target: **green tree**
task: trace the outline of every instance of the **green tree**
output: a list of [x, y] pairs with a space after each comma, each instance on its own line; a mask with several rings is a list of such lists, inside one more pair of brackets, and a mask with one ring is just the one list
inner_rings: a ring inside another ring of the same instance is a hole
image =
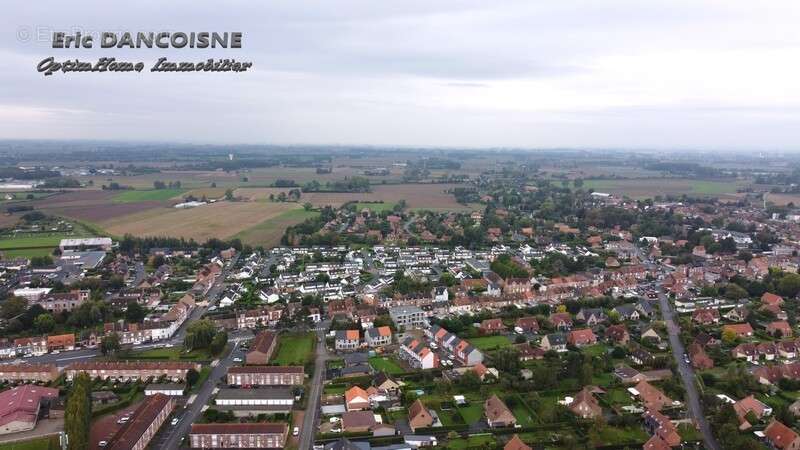
[[28, 302], [25, 298], [19, 297], [12, 297], [1, 304], [0, 308], [0, 313], [4, 319], [9, 319], [15, 317], [21, 314], [27, 310], [28, 306]]
[[210, 352], [215, 355], [220, 354], [224, 350], [228, 340], [228, 334], [224, 331], [219, 331], [214, 337], [209, 347]]
[[80, 373], [73, 381], [72, 389], [69, 391], [64, 416], [64, 428], [68, 438], [68, 450], [83, 450], [89, 448], [89, 439], [91, 412], [91, 402], [90, 398], [91, 390], [91, 380], [88, 374], [84, 373]]
[[194, 369], [192, 368], [187, 371], [186, 377], [186, 381], [188, 385], [190, 387], [195, 385], [199, 380], [200, 376], [198, 372]]
[[215, 327], [211, 321], [207, 319], [203, 319], [192, 323], [188, 326], [184, 340], [184, 347], [188, 350], [201, 349], [209, 347], [216, 333]]
[[742, 299], [748, 297], [748, 293], [741, 287], [734, 283], [730, 283], [725, 286], [725, 292], [724, 294], [726, 298], [733, 300], [737, 300]]
[[121, 347], [119, 335], [116, 333], [112, 333], [105, 336], [101, 339], [100, 351], [104, 355], [114, 354], [119, 351]]
[[777, 288], [778, 293], [784, 296], [789, 298], [793, 298], [797, 296], [800, 291], [800, 275], [794, 273], [790, 273], [783, 276], [778, 283]]
[[142, 322], [146, 315], [146, 311], [137, 301], [132, 301], [128, 303], [125, 315], [125, 320], [129, 323], [138, 323]]
[[307, 203], [304, 203], [303, 207], [305, 211], [311, 211], [313, 207], [313, 205], [309, 202], [305, 202]]
[[55, 321], [52, 314], [46, 313], [37, 316], [34, 321], [34, 326], [38, 332], [43, 333], [48, 333], [55, 328]]

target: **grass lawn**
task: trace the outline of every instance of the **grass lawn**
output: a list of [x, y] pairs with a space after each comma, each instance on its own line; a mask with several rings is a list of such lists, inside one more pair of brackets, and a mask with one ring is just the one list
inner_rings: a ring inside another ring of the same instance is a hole
[[5, 250], [7, 249], [0, 250], [6, 259], [11, 259], [18, 258], [20, 257], [25, 258], [29, 258], [45, 256], [51, 256], [54, 248], [39, 248], [21, 249]]
[[581, 348], [581, 352], [588, 356], [595, 357], [600, 357], [604, 356], [607, 350], [607, 346], [603, 344], [596, 344]]
[[154, 348], [142, 351], [129, 353], [123, 355], [125, 359], [152, 359], [178, 361], [181, 360], [210, 360], [215, 358], [207, 350], [203, 349], [194, 350], [188, 353], [184, 352], [183, 346], [175, 346], [170, 348]]
[[636, 426], [621, 428], [609, 426], [604, 426], [596, 435], [593, 443], [597, 446], [613, 445], [637, 444], [646, 442], [650, 437], [642, 427]]
[[601, 387], [606, 387], [611, 385], [614, 381], [614, 375], [605, 371], [604, 373], [597, 375], [592, 376], [592, 383]]
[[489, 434], [485, 435], [471, 436], [466, 439], [462, 438], [451, 440], [447, 442], [447, 448], [454, 449], [462, 449], [480, 447], [485, 447], [489, 448], [495, 444], [495, 437]]
[[447, 410], [449, 411], [442, 410], [438, 410], [437, 413], [440, 420], [443, 426], [447, 426], [460, 425], [464, 423], [462, 418], [457, 411], [453, 410]]
[[55, 450], [60, 448], [58, 436], [48, 436], [50, 437], [38, 438], [30, 440], [6, 443], [0, 444], [0, 450]]
[[330, 386], [325, 386], [323, 390], [324, 394], [344, 394], [344, 393], [347, 389], [347, 387], [342, 385], [328, 385]]
[[529, 427], [535, 425], [535, 422], [531, 413], [524, 405], [518, 402], [512, 409], [512, 412], [520, 425], [524, 427]]
[[506, 347], [511, 345], [511, 341], [507, 337], [503, 336], [483, 336], [485, 337], [480, 337], [469, 339], [469, 342], [478, 349], [483, 351], [496, 349]]
[[388, 374], [393, 375], [405, 373], [405, 371], [393, 358], [387, 357], [373, 357], [369, 359], [370, 365], [377, 371], [382, 371]]
[[271, 362], [281, 365], [304, 365], [313, 350], [314, 338], [313, 332], [302, 335], [281, 335], [279, 338], [279, 348]]
[[689, 442], [701, 441], [702, 436], [697, 428], [688, 424], [680, 424], [678, 427], [678, 431], [680, 435], [682, 440]]
[[77, 237], [74, 235], [63, 233], [53, 233], [31, 234], [25, 234], [12, 237], [6, 236], [0, 238], [0, 249], [31, 248], [39, 248], [46, 247], [53, 248], [59, 245], [61, 239]]
[[615, 388], [607, 391], [606, 398], [611, 405], [620, 405], [624, 406], [633, 403], [630, 394], [623, 388]]
[[457, 407], [460, 414], [466, 424], [471, 424], [479, 421], [483, 414], [483, 405], [480, 403], [474, 403], [467, 406], [461, 406]]
[[183, 189], [153, 189], [149, 190], [127, 190], [113, 197], [113, 203], [128, 203], [148, 201], [165, 201], [182, 194], [187, 191]]

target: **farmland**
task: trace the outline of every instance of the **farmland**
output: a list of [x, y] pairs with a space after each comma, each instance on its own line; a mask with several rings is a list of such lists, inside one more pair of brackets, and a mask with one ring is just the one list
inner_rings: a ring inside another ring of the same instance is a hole
[[584, 189], [592, 189], [618, 195], [626, 195], [633, 198], [649, 198], [659, 195], [682, 195], [719, 196], [729, 194], [735, 194], [738, 188], [745, 187], [748, 183], [744, 181], [715, 181], [669, 178], [649, 178], [647, 179], [599, 179], [585, 180], [583, 185]]
[[319, 213], [315, 211], [309, 211], [296, 207], [296, 209], [287, 210], [252, 227], [244, 230], [235, 235], [235, 237], [241, 239], [243, 243], [256, 246], [261, 245], [266, 247], [278, 245], [283, 234], [286, 228], [318, 215]]
[[279, 347], [271, 362], [280, 365], [304, 365], [314, 349], [314, 334], [309, 333], [300, 335], [281, 335], [279, 339]]
[[152, 208], [139, 213], [127, 215], [100, 222], [99, 225], [112, 234], [120, 236], [128, 233], [141, 236], [169, 236], [204, 241], [211, 238], [228, 238], [277, 216], [288, 210], [297, 208], [297, 204], [287, 203], [222, 202], [188, 209], [160, 208]]
[[300, 201], [309, 201], [315, 206], [323, 206], [327, 205], [338, 206], [350, 201], [367, 202], [382, 202], [387, 205], [396, 203], [404, 199], [409, 209], [426, 209], [440, 211], [452, 210], [457, 211], [471, 210], [471, 208], [456, 202], [454, 196], [446, 191], [460, 185], [452, 184], [400, 184], [398, 185], [378, 185], [372, 186], [372, 193], [327, 193], [321, 192], [304, 194]]
[[164, 201], [172, 199], [179, 196], [186, 191], [182, 189], [156, 189], [151, 190], [127, 190], [113, 197], [113, 202], [118, 203], [130, 203], [150, 201]]

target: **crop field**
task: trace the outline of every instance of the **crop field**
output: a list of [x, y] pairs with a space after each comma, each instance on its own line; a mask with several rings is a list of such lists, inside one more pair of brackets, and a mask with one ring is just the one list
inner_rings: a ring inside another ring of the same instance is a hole
[[302, 335], [281, 335], [279, 339], [279, 347], [271, 362], [280, 365], [304, 365], [308, 357], [313, 350], [314, 342], [314, 333], [309, 333]]
[[779, 194], [767, 193], [766, 196], [766, 201], [774, 204], [777, 206], [785, 206], [791, 203], [795, 205], [800, 205], [800, 194]]
[[583, 187], [587, 189], [591, 188], [597, 191], [620, 195], [626, 195], [635, 199], [649, 198], [659, 195], [672, 195], [719, 196], [736, 193], [736, 190], [749, 184], [748, 182], [739, 180], [735, 181], [715, 181], [669, 178], [651, 178], [647, 179], [607, 179], [585, 180]]
[[393, 204], [405, 199], [408, 207], [412, 209], [427, 209], [439, 211], [469, 211], [470, 207], [458, 203], [453, 195], [445, 191], [461, 185], [453, 184], [400, 184], [396, 185], [374, 185], [371, 193], [328, 193], [320, 192], [304, 194], [301, 198], [301, 202], [309, 201], [316, 206], [322, 206], [329, 205], [337, 207], [349, 201], [369, 202], [382, 201], [386, 204]]
[[359, 202], [355, 203], [356, 211], [360, 211], [365, 208], [375, 213], [379, 213], [385, 211], [392, 211], [396, 203], [386, 203], [388, 202], [380, 203]]
[[252, 227], [239, 232], [235, 237], [239, 238], [243, 243], [258, 246], [260, 245], [266, 247], [277, 246], [287, 227], [300, 223], [307, 219], [317, 216], [320, 212], [312, 211], [306, 211], [294, 204], [296, 209], [287, 210]]
[[112, 198], [115, 203], [132, 203], [150, 201], [166, 201], [179, 196], [186, 191], [182, 189], [153, 189], [149, 190], [131, 190], [123, 191]]
[[190, 238], [201, 242], [211, 238], [226, 239], [275, 217], [288, 210], [298, 208], [295, 203], [219, 202], [213, 204], [187, 209], [178, 209], [166, 207], [148, 209], [142, 212], [114, 218], [98, 222], [98, 225], [114, 235], [120, 236], [129, 233], [140, 236], [166, 236]]
[[169, 204], [168, 202], [156, 201], [147, 201], [131, 203], [115, 203], [113, 199], [121, 191], [85, 190], [76, 190], [48, 197], [44, 199], [25, 203], [31, 205], [36, 209], [46, 213], [59, 215], [91, 223], [98, 223], [126, 215], [161, 207]]

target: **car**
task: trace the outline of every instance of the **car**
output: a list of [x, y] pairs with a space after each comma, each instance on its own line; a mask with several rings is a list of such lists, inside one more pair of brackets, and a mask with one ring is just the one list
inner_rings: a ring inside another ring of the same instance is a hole
[[243, 361], [242, 358], [237, 357], [232, 359], [234, 360], [232, 361], [239, 363]]
[[180, 418], [176, 417], [177, 418], [173, 418], [171, 422], [171, 425], [174, 426], [178, 424], [180, 420]]
[[330, 423], [336, 423], [342, 420], [338, 417], [331, 417], [329, 420]]
[[102, 440], [98, 442], [98, 446], [101, 447], [106, 447], [108, 445], [108, 441], [104, 440]]
[[50, 353], [53, 354], [55, 355], [60, 353], [60, 350], [54, 350]]
[[293, 430], [292, 435], [294, 436], [298, 436], [299, 434], [299, 427], [294, 427]]
[[330, 431], [333, 433], [341, 433], [341, 428], [332, 428]]
[[690, 360], [687, 354], [684, 354], [684, 360], [686, 364], [689, 364], [690, 362]]

